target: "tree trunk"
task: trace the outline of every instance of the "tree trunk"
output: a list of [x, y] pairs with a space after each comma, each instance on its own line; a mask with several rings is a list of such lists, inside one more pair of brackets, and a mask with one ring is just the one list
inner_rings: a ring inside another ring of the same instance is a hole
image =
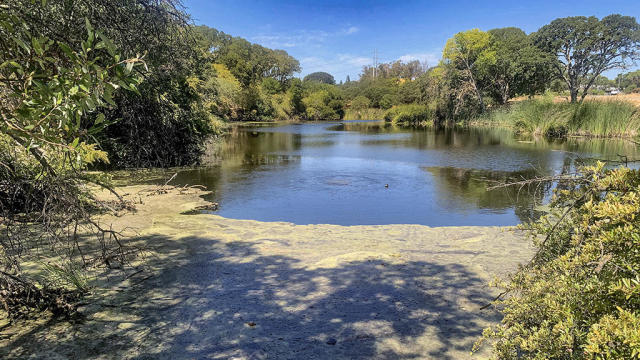
[[571, 103], [575, 103], [577, 102], [578, 94], [578, 89], [574, 87], [573, 87], [571, 88], [570, 89], [571, 99]]
[[503, 105], [508, 103], [510, 90], [509, 85], [510, 84], [506, 83], [503, 89], [502, 98], [502, 103]]

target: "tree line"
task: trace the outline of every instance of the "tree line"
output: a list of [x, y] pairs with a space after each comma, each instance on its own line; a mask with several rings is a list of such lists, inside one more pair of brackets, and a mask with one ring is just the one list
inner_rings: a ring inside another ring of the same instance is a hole
[[638, 81], [637, 71], [619, 75], [615, 81], [611, 81], [602, 75], [606, 70], [623, 69], [633, 64], [640, 56], [640, 27], [633, 16], [610, 15], [600, 19], [593, 17], [570, 17], [557, 19], [529, 35], [517, 27], [500, 28], [487, 31], [476, 29], [459, 32], [447, 41], [440, 62], [435, 66], [429, 68], [412, 65], [415, 71], [409, 72], [392, 71], [399, 63], [380, 64], [375, 70], [368, 66], [364, 68], [359, 81], [345, 83], [342, 87], [348, 105], [360, 107], [365, 103], [372, 107], [384, 109], [405, 104], [420, 104], [429, 109], [435, 123], [458, 122], [468, 120], [497, 105], [503, 105], [516, 96], [531, 96], [549, 91], [565, 92], [572, 103], [580, 102], [590, 93], [608, 86], [619, 86], [628, 91], [633, 91]]

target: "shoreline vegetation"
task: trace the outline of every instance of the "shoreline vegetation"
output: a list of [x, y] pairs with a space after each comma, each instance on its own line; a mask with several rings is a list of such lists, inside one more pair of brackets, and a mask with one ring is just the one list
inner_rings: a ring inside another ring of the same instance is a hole
[[[640, 134], [640, 96], [631, 98], [610, 96], [606, 97], [588, 98], [584, 102], [573, 104], [560, 97], [550, 94], [529, 99], [519, 99], [487, 109], [484, 113], [455, 125], [478, 127], [496, 127], [509, 129], [520, 135], [544, 136], [548, 138], [560, 138], [571, 136], [606, 138], [634, 138]], [[347, 110], [345, 120], [382, 120], [395, 125], [417, 127], [431, 127], [437, 125], [436, 112], [425, 105], [397, 105], [385, 111], [371, 108], [363, 109], [356, 112]]]
[[543, 136], [551, 138], [560, 138], [568, 136], [578, 136], [607, 138], [636, 137], [640, 132], [640, 107], [629, 102], [614, 99], [607, 101], [586, 101], [576, 104], [565, 102], [556, 102], [550, 95], [538, 98], [519, 101], [500, 108], [493, 109], [469, 122], [470, 125], [495, 126], [500, 126], [509, 128], [520, 134]]

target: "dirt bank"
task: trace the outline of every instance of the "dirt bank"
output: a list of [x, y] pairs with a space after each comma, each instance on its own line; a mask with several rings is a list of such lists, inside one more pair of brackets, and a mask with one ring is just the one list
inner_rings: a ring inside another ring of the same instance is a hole
[[480, 310], [496, 293], [486, 285], [493, 276], [504, 274], [530, 258], [533, 253], [528, 241], [510, 229], [494, 227], [463, 227], [433, 228], [416, 225], [356, 226], [300, 225], [227, 219], [212, 215], [179, 215], [204, 203], [198, 190], [179, 195], [176, 191], [148, 198], [140, 187], [127, 187], [122, 190], [141, 202], [136, 213], [117, 218], [105, 218], [101, 221], [122, 228], [152, 249], [142, 272], [112, 273], [107, 288], [97, 290], [90, 303], [82, 309], [88, 318], [80, 325], [49, 321], [46, 317], [3, 329], [0, 340], [0, 357], [65, 358], [268, 359], [455, 359], [468, 358], [471, 347], [484, 327], [500, 319], [493, 309]]

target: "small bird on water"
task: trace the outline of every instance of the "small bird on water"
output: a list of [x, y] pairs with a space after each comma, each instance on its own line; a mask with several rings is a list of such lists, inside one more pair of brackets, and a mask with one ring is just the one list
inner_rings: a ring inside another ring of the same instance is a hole
[[389, 188], [389, 184], [385, 184], [385, 188]]

